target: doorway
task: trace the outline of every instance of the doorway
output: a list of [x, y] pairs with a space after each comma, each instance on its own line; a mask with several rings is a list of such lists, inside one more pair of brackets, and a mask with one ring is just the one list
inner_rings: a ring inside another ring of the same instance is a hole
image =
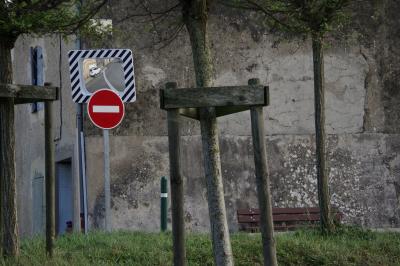
[[45, 232], [45, 208], [46, 210], [45, 202], [44, 177], [40, 175], [38, 175], [32, 179], [32, 199], [33, 197], [32, 204], [33, 215], [32, 224], [32, 231], [33, 235], [39, 235]]
[[73, 201], [72, 178], [72, 170], [71, 159], [66, 160], [56, 164], [56, 174], [57, 178], [56, 183], [56, 222], [57, 234], [61, 235], [71, 230], [72, 230], [73, 212]]

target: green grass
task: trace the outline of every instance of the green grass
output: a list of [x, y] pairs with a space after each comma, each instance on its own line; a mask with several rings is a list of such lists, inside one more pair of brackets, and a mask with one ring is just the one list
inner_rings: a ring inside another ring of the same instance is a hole
[[[20, 257], [16, 260], [12, 259], [0, 260], [0, 265], [110, 265], [172, 265], [172, 238], [170, 233], [164, 234], [120, 231], [110, 234], [95, 232], [88, 235], [69, 235], [58, 238], [56, 242], [55, 256], [51, 259], [46, 258], [44, 240], [40, 238], [25, 240], [22, 244]], [[277, 247], [279, 265], [400, 265], [400, 233], [382, 233], [367, 231], [352, 227], [341, 227], [335, 235], [327, 236], [322, 235], [317, 231], [303, 230], [292, 233], [281, 234], [277, 235]], [[259, 234], [235, 234], [231, 236], [235, 265], [262, 265], [261, 238]], [[208, 234], [189, 234], [187, 241], [187, 254], [189, 265], [213, 265], [211, 242]]]

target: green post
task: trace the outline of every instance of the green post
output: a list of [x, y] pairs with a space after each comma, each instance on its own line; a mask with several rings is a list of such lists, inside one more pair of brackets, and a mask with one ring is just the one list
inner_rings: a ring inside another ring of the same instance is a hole
[[168, 200], [168, 195], [167, 182], [167, 178], [163, 176], [161, 179], [161, 196], [160, 194], [161, 200], [161, 231], [164, 232], [167, 230], [167, 218]]

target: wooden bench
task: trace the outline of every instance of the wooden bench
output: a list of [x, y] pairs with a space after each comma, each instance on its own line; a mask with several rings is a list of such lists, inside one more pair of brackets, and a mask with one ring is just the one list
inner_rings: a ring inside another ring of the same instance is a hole
[[[320, 220], [320, 209], [317, 207], [312, 207], [308, 208], [273, 208], [273, 213], [274, 231], [282, 231], [293, 230], [300, 227], [312, 227], [318, 225]], [[240, 231], [246, 231], [255, 232], [259, 231], [260, 221], [260, 214], [259, 209], [249, 208], [251, 209], [237, 209], [237, 217]], [[343, 214], [339, 212], [337, 208], [332, 208], [331, 212], [332, 212], [335, 222], [340, 222], [342, 220]]]

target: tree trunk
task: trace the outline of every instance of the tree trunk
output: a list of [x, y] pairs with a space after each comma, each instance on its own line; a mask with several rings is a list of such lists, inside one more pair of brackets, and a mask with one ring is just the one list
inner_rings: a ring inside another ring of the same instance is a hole
[[[233, 259], [228, 228], [225, 208], [223, 184], [222, 180], [216, 114], [214, 108], [202, 108], [200, 111], [200, 118], [202, 141], [203, 154], [207, 188], [208, 203], [213, 246], [214, 260], [216, 265], [233, 265]], [[181, 1], [182, 7], [183, 19], [190, 36], [197, 87], [206, 87], [211, 86], [212, 80], [212, 64], [208, 38], [207, 35], [207, 23], [208, 9], [206, 0], [190, 0], [185, 1]]]
[[[1, 203], [0, 208], [0, 212], [2, 240], [3, 255], [8, 256], [17, 256], [19, 253], [19, 247], [16, 204], [16, 187], [15, 164], [15, 151], [14, 118], [14, 98], [0, 98], [0, 199]], [[0, 83], [12, 83], [11, 49], [13, 48], [15, 40], [1, 35], [0, 44]]]
[[329, 176], [326, 164], [325, 139], [326, 138], [325, 129], [325, 118], [324, 81], [324, 63], [322, 43], [322, 37], [315, 34], [312, 38], [313, 59], [314, 75], [314, 91], [315, 113], [316, 148], [316, 159], [318, 194], [320, 212], [321, 230], [326, 233], [332, 232], [333, 228], [333, 224], [330, 215], [330, 207], [329, 184], [328, 180]]

